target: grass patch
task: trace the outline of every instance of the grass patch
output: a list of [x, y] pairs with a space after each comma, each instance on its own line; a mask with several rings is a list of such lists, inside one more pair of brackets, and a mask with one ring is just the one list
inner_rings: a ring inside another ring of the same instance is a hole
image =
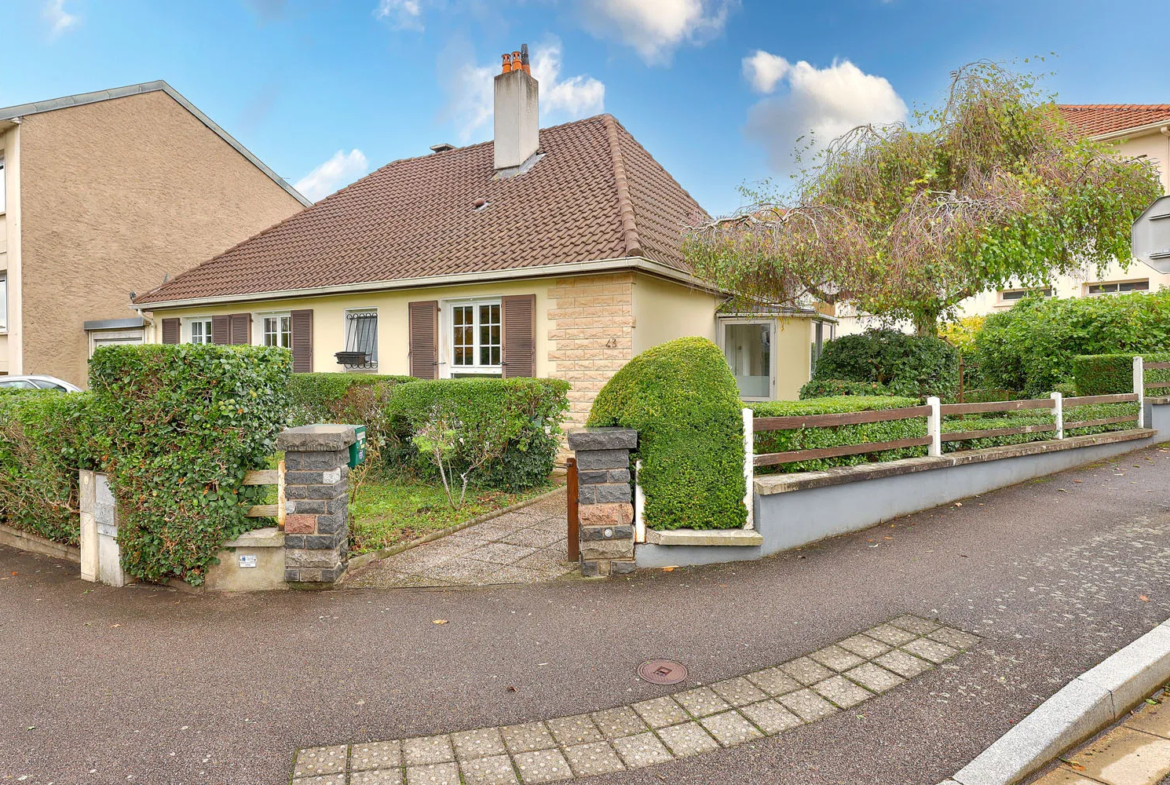
[[550, 482], [521, 492], [508, 492], [490, 489], [469, 488], [464, 505], [458, 509], [452, 509], [441, 485], [403, 478], [368, 479], [359, 490], [355, 500], [350, 505], [350, 529], [351, 549], [352, 553], [365, 553], [396, 545], [464, 523], [474, 518], [527, 500], [554, 489], [556, 485]]

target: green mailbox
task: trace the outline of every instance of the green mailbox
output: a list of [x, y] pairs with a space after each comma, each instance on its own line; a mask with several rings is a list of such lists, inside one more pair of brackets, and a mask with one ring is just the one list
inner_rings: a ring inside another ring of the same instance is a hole
[[348, 464], [349, 468], [353, 469], [364, 463], [365, 455], [366, 431], [366, 426], [362, 425], [354, 426], [355, 436], [355, 441], [349, 447], [349, 459]]

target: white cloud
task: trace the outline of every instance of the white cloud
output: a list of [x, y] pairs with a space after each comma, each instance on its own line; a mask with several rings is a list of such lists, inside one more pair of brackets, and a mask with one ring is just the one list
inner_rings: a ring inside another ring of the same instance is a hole
[[[539, 82], [541, 122], [573, 120], [603, 112], [605, 87], [602, 82], [586, 75], [579, 75], [560, 80], [563, 58], [563, 48], [560, 39], [551, 38], [533, 48], [530, 60], [532, 74]], [[485, 129], [490, 136], [494, 107], [494, 78], [499, 72], [498, 66], [480, 66], [473, 62], [464, 62], [439, 76], [450, 98], [443, 114], [457, 126], [460, 143], [483, 138]], [[443, 56], [439, 62], [445, 67], [450, 67], [449, 61]]]
[[65, 0], [45, 0], [42, 9], [42, 17], [49, 27], [49, 38], [56, 38], [79, 24], [80, 19], [77, 15], [67, 12], [64, 7]]
[[674, 50], [683, 43], [702, 44], [721, 33], [732, 8], [738, 5], [738, 0], [579, 0], [586, 27], [596, 35], [606, 37], [616, 34], [624, 43], [634, 48], [647, 64], [661, 64], [669, 62]]
[[422, 31], [424, 27], [422, 15], [422, 0], [380, 0], [374, 14], [379, 19], [387, 20], [393, 28]]
[[745, 77], [756, 91], [765, 94], [773, 92], [777, 84], [791, 71], [791, 64], [784, 58], [758, 49], [753, 55], [744, 58], [742, 62]]
[[765, 146], [771, 168], [779, 172], [790, 172], [794, 167], [793, 153], [798, 145], [810, 145], [813, 151], [821, 150], [831, 141], [859, 125], [870, 124], [880, 125], [904, 121], [907, 116], [907, 107], [886, 78], [865, 73], [849, 61], [834, 61], [831, 66], [820, 69], [804, 61], [789, 65], [785, 59], [763, 52], [758, 52], [744, 60], [744, 74], [755, 89], [771, 94], [784, 84], [788, 91], [763, 98], [749, 110], [745, 134]]
[[359, 149], [353, 149], [347, 155], [343, 150], [339, 150], [329, 159], [315, 168], [307, 175], [296, 183], [294, 187], [312, 201], [318, 201], [366, 174], [370, 168], [365, 155]]

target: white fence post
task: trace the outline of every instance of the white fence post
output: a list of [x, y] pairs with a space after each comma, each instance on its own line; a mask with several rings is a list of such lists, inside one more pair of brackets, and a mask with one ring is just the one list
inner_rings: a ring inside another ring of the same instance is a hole
[[1060, 440], [1065, 438], [1064, 433], [1063, 398], [1062, 393], [1058, 392], [1054, 392], [1049, 395], [1054, 402], [1054, 409], [1053, 407], [1055, 427], [1055, 438]]
[[926, 406], [930, 407], [930, 412], [926, 417], [928, 435], [931, 439], [931, 443], [928, 447], [928, 455], [932, 457], [937, 457], [941, 456], [941, 414], [940, 410], [941, 402], [938, 397], [931, 396], [927, 398]]
[[645, 495], [642, 487], [640, 483], [640, 474], [642, 466], [641, 459], [635, 462], [634, 508], [635, 516], [634, 520], [635, 532], [635, 543], [645, 543], [646, 539], [646, 529], [644, 517]]
[[744, 466], [745, 491], [744, 502], [747, 512], [745, 529], [750, 530], [754, 529], [754, 412], [749, 408], [744, 407], [742, 411], [744, 438], [744, 449], [745, 453]]
[[1137, 427], [1144, 428], [1144, 368], [1143, 359], [1140, 355], [1133, 358], [1133, 376], [1134, 392], [1137, 397], [1138, 410]]

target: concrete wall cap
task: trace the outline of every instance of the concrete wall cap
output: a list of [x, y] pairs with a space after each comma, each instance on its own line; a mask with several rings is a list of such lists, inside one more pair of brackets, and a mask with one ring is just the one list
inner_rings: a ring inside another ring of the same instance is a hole
[[753, 530], [739, 529], [708, 530], [679, 529], [662, 531], [646, 529], [646, 541], [651, 544], [671, 546], [709, 546], [754, 547], [763, 545], [764, 537], [758, 532]]
[[224, 543], [223, 548], [275, 548], [284, 546], [285, 534], [276, 527], [268, 527], [245, 532], [235, 539]]
[[569, 431], [568, 438], [570, 449], [577, 451], [587, 451], [625, 449], [631, 450], [637, 448], [637, 431], [632, 429], [613, 427], [601, 428], [576, 428]]
[[356, 439], [354, 425], [327, 424], [314, 424], [284, 430], [277, 437], [277, 448], [282, 451], [309, 452], [332, 452], [348, 448]]

